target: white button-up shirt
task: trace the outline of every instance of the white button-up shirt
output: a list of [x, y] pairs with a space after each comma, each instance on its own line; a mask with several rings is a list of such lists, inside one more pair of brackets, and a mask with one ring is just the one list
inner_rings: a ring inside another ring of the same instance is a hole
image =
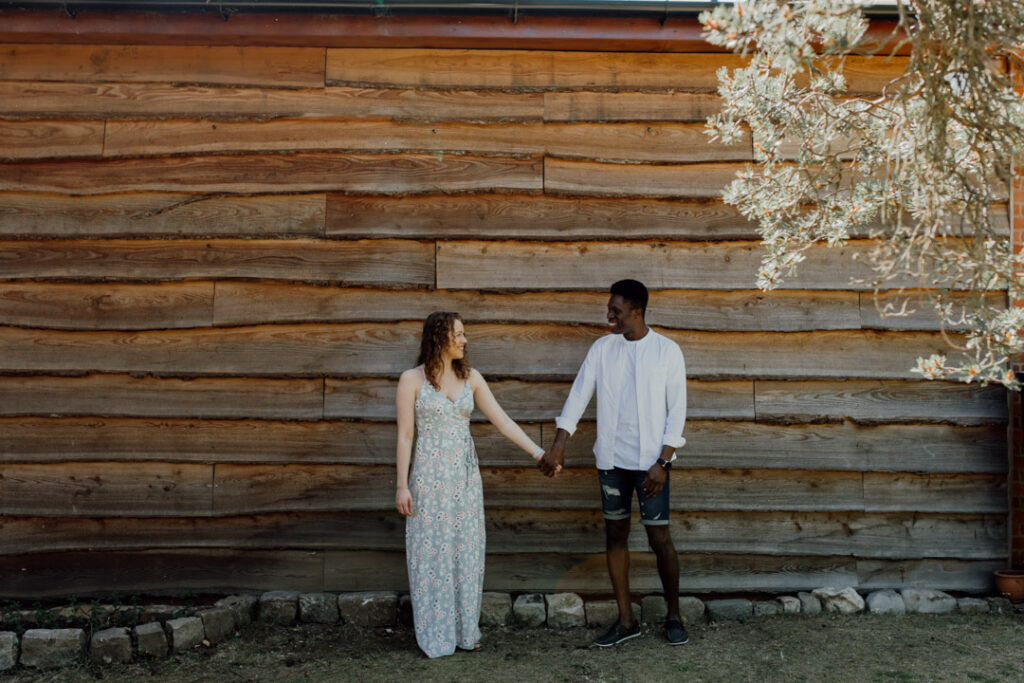
[[[630, 342], [621, 334], [602, 337], [591, 346], [575, 379], [561, 414], [556, 420], [557, 427], [573, 434], [582, 415], [593, 396], [597, 392], [597, 437], [594, 447], [597, 468], [610, 469], [616, 466], [615, 446], [619, 423], [620, 390], [625, 382], [632, 381], [636, 390], [639, 424], [640, 447], [635, 466], [628, 469], [648, 470], [660, 456], [663, 445], [679, 448], [686, 443], [682, 435], [686, 417], [686, 387], [684, 358], [678, 344], [650, 329], [642, 339]], [[626, 353], [636, 353], [635, 377], [626, 377]]]

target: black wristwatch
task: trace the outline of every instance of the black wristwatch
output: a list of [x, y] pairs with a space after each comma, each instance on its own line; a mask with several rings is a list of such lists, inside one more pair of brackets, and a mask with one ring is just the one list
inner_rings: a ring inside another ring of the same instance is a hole
[[672, 462], [666, 460], [662, 458], [657, 458], [657, 464], [659, 465], [666, 471], [670, 470], [672, 466]]

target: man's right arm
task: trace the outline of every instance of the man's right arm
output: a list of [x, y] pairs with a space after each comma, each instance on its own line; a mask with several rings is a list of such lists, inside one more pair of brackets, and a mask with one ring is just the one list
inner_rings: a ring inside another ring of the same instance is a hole
[[593, 345], [588, 352], [574, 381], [561, 413], [556, 422], [558, 428], [552, 445], [538, 461], [538, 466], [545, 475], [553, 478], [560, 470], [564, 460], [564, 450], [567, 440], [575, 430], [578, 422], [590, 401], [596, 388], [597, 354]]

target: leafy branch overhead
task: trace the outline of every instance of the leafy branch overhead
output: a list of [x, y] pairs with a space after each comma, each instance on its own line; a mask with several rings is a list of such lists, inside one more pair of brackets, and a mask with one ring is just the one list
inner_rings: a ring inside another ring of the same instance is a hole
[[[876, 241], [868, 257], [868, 276], [857, 284], [875, 289], [876, 303], [887, 316], [907, 314], [910, 305], [881, 304], [880, 292], [923, 287], [957, 358], [936, 355], [918, 360], [916, 371], [927, 377], [998, 383], [1017, 389], [1010, 361], [1024, 350], [1024, 301], [1024, 258], [1013, 254], [1006, 216], [1014, 156], [1024, 151], [1024, 98], [1013, 82], [1020, 79], [1024, 41], [1024, 4], [1017, 0], [917, 0], [899, 4], [898, 28], [880, 45], [866, 33], [869, 24], [858, 3], [829, 0], [746, 0], [701, 14], [709, 42], [749, 55], [746, 67], [718, 72], [723, 109], [707, 123], [710, 136], [728, 144], [750, 130], [757, 164], [738, 174], [723, 196], [758, 225], [766, 250], [757, 280], [764, 290], [795, 274], [808, 249], [818, 242], [838, 247], [853, 237], [868, 235]], [[843, 72], [852, 59], [874, 54], [876, 60], [906, 60], [906, 70], [870, 97], [851, 92]]]

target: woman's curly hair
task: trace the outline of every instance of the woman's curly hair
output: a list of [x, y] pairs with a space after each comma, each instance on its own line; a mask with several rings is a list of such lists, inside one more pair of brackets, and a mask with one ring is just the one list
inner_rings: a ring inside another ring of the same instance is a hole
[[[451, 342], [454, 334], [454, 321], [462, 319], [457, 312], [434, 312], [429, 315], [424, 322], [422, 331], [420, 351], [416, 361], [417, 365], [422, 364], [426, 378], [436, 389], [440, 389], [439, 383], [443, 367], [442, 353]], [[470, 366], [466, 359], [452, 359], [452, 367], [457, 377], [461, 379], [467, 379], [470, 374]]]

